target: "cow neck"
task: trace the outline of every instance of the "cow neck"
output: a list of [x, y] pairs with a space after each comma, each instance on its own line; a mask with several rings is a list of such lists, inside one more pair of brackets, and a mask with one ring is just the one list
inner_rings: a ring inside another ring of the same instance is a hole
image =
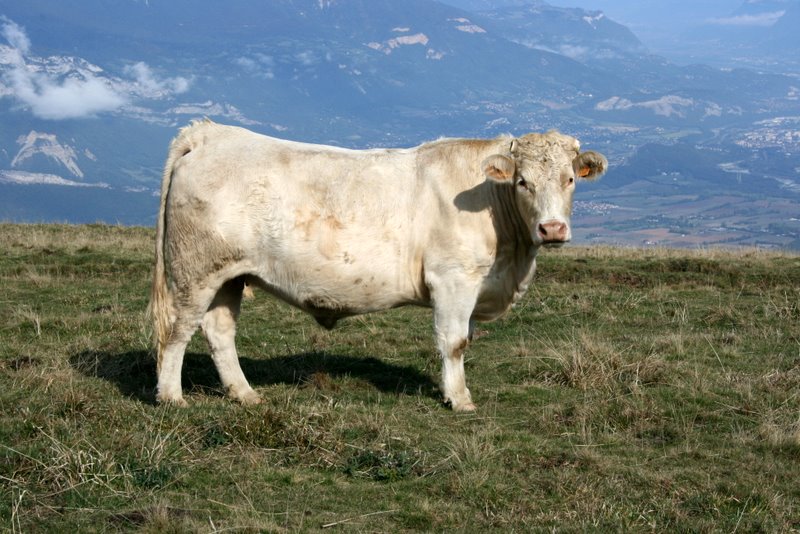
[[492, 189], [493, 203], [493, 215], [497, 231], [498, 249], [512, 247], [517, 253], [522, 252], [526, 255], [533, 245], [528, 227], [526, 223], [520, 214], [516, 199], [516, 186], [496, 184]]
[[537, 250], [530, 237], [530, 231], [519, 211], [516, 196], [516, 186], [494, 184], [492, 196], [492, 210], [497, 237], [497, 248], [495, 262], [493, 269], [500, 277], [506, 280], [507, 299], [506, 306], [513, 304], [526, 291], [535, 267], [535, 259]]

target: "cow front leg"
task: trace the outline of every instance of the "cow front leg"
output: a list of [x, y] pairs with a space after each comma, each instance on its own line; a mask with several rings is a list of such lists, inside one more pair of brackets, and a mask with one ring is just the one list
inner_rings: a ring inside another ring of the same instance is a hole
[[445, 404], [449, 404], [453, 411], [462, 412], [476, 411], [476, 405], [472, 402], [470, 390], [466, 387], [464, 364], [464, 352], [468, 344], [467, 339], [440, 344], [443, 362], [441, 384]]
[[450, 405], [454, 411], [467, 412], [476, 410], [476, 406], [472, 401], [470, 392], [466, 385], [464, 365], [464, 353], [469, 341], [472, 326], [470, 318], [474, 305], [474, 299], [468, 298], [442, 299], [441, 295], [435, 300], [434, 309], [434, 326], [438, 348], [442, 361], [442, 373], [440, 386], [444, 402]]

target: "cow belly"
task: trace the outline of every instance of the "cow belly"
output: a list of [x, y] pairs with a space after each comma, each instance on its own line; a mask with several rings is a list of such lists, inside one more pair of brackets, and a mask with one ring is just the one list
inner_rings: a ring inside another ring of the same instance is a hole
[[346, 264], [337, 265], [330, 262], [320, 262], [316, 265], [309, 265], [294, 260], [274, 261], [272, 265], [254, 274], [259, 278], [259, 283], [263, 288], [289, 303], [306, 311], [319, 320], [325, 318], [335, 319], [420, 302], [413, 289], [411, 284], [403, 283], [397, 271], [392, 269], [384, 269], [379, 271], [361, 270]]

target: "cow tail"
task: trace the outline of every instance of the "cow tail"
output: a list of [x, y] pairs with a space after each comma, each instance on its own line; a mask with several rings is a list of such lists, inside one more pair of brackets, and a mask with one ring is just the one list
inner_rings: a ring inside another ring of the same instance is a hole
[[153, 276], [150, 298], [147, 314], [152, 322], [153, 330], [153, 338], [152, 342], [156, 353], [158, 370], [160, 370], [163, 354], [172, 331], [174, 320], [173, 300], [168, 284], [166, 269], [165, 236], [167, 223], [166, 216], [166, 206], [169, 194], [175, 163], [182, 157], [191, 151], [191, 146], [187, 134], [192, 126], [183, 129], [180, 133], [172, 142], [162, 178], [159, 213], [157, 217], [156, 226], [155, 252]]

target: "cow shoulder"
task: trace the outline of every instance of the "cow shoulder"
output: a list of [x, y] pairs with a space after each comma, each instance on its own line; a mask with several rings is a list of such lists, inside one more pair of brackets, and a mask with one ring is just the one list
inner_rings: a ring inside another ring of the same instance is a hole
[[429, 216], [432, 220], [431, 230], [425, 252], [426, 269], [433, 269], [440, 273], [446, 272], [464, 279], [465, 283], [481, 285], [491, 269], [497, 253], [497, 240], [492, 222], [490, 186], [482, 169], [482, 163], [489, 155], [507, 149], [511, 140], [504, 137], [490, 140], [456, 139], [442, 139], [419, 147], [418, 170], [421, 182], [431, 197], [432, 207]]

